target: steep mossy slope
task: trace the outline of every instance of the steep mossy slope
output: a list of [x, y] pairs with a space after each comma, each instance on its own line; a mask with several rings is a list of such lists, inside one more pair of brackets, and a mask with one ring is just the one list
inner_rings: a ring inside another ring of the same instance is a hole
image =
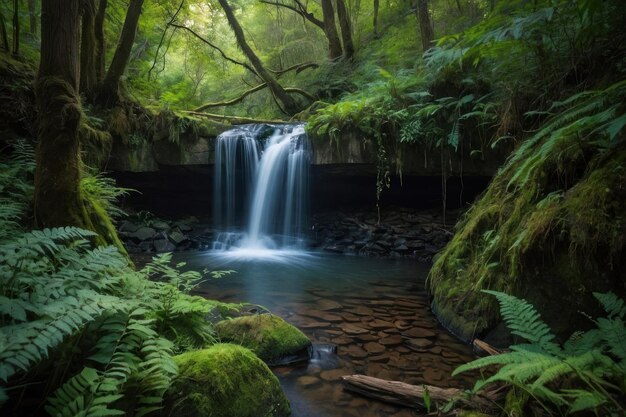
[[557, 333], [563, 336], [592, 324], [583, 314], [594, 313], [593, 291], [612, 291], [624, 295], [626, 273], [626, 137], [622, 129], [626, 123], [626, 79], [603, 89], [578, 93], [552, 107], [553, 114], [535, 135], [522, 144], [494, 179], [485, 193], [460, 222], [455, 236], [437, 260], [429, 276], [429, 287], [434, 297], [434, 307], [443, 322], [465, 339], [470, 339], [497, 325], [498, 309], [493, 299], [482, 293], [480, 289], [493, 289], [523, 297], [539, 308], [545, 319]]

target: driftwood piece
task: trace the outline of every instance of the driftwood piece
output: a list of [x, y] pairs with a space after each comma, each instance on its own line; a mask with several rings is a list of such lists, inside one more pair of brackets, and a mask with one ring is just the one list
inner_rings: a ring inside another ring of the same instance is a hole
[[496, 400], [500, 398], [497, 392], [484, 392], [479, 395], [469, 396], [463, 390], [454, 388], [443, 388], [427, 385], [413, 385], [397, 381], [392, 381], [361, 375], [342, 376], [344, 388], [348, 390], [370, 398], [402, 406], [413, 408], [425, 408], [424, 401], [425, 391], [428, 391], [428, 396], [432, 402], [446, 402], [450, 400], [456, 400], [460, 405], [485, 411], [497, 409]]
[[500, 354], [504, 352], [504, 350], [499, 349], [479, 339], [474, 339], [472, 344], [475, 349], [480, 352], [484, 352], [489, 355], [496, 355]]

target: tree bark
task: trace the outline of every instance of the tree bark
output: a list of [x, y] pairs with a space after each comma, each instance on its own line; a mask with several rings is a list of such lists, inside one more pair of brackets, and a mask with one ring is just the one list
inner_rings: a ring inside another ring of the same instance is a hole
[[236, 18], [230, 5], [227, 0], [219, 0], [220, 5], [224, 11], [228, 21], [235, 34], [236, 39], [239, 46], [260, 78], [265, 82], [272, 93], [282, 106], [282, 110], [286, 113], [292, 115], [298, 112], [299, 107], [294, 99], [285, 90], [268, 71], [263, 65], [258, 57], [247, 43], [243, 30]]
[[80, 91], [90, 98], [98, 84], [97, 73], [97, 44], [95, 32], [96, 4], [96, 0], [83, 0], [82, 4], [83, 8], [81, 32], [80, 67]]
[[337, 0], [337, 11], [343, 44], [344, 57], [349, 60], [353, 58], [354, 54], [354, 47], [352, 37], [350, 19], [344, 0]]
[[14, 0], [13, 5], [14, 5], [13, 12], [14, 10], [13, 19], [13, 44], [12, 53], [14, 56], [18, 56], [20, 52], [19, 50], [20, 46], [20, 35], [19, 12], [19, 0]]
[[338, 58], [342, 55], [342, 50], [340, 41], [336, 26], [334, 13], [334, 9], [332, 4], [332, 0], [321, 0], [323, 15], [324, 30], [329, 44], [329, 57], [332, 61]]
[[434, 38], [434, 34], [430, 18], [430, 14], [428, 8], [428, 0], [417, 0], [417, 4], [416, 11], [417, 18], [420, 29], [421, 40], [423, 51], [429, 49]]
[[99, 84], [103, 81], [105, 73], [105, 55], [106, 47], [104, 31], [104, 22], [106, 15], [106, 9], [108, 4], [108, 0], [100, 0], [94, 22], [94, 33], [96, 45], [96, 49], [95, 53], [96, 59], [96, 75], [97, 83]]
[[81, 168], [79, 131], [81, 126], [82, 112], [78, 93], [79, 73], [79, 38], [80, 0], [43, 0], [41, 25], [42, 37], [39, 71], [35, 84], [36, 103], [38, 111], [38, 143], [36, 153], [34, 204], [35, 225], [41, 228], [75, 226], [94, 231], [99, 235], [95, 241], [100, 244], [114, 243], [122, 253], [126, 253], [109, 218], [100, 206], [82, 196], [80, 188]]
[[62, 3], [54, 0], [42, 0], [42, 35], [40, 67], [35, 86], [39, 117], [38, 130], [37, 165], [35, 175], [35, 188], [34, 199], [35, 221], [38, 227], [49, 227], [72, 226], [85, 227], [82, 214], [83, 210], [79, 189], [80, 177], [79, 140], [78, 131], [81, 119], [81, 111], [77, 89], [79, 73], [78, 46], [79, 36], [79, 8], [80, 0], [67, 0]]
[[106, 107], [112, 107], [121, 101], [119, 88], [120, 80], [126, 69], [129, 61], [137, 30], [139, 20], [144, 0], [131, 0], [128, 9], [119, 40], [112, 61], [101, 85], [97, 100], [102, 105]]
[[34, 38], [37, 36], [37, 25], [38, 21], [36, 9], [36, 0], [28, 0], [29, 20], [29, 31], [30, 35]]
[[1, 11], [0, 12], [0, 34], [3, 48], [7, 51], [10, 51], [6, 26], [5, 19]]

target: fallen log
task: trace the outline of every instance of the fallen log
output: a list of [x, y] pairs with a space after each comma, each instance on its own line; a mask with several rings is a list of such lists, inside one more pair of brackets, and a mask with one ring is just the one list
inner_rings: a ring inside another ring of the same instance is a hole
[[484, 352], [489, 355], [496, 355], [500, 354], [504, 352], [504, 350], [501, 350], [479, 339], [474, 339], [472, 345], [473, 343], [474, 348], [480, 352]]
[[496, 391], [483, 392], [479, 395], [470, 396], [463, 390], [455, 388], [444, 388], [428, 385], [413, 385], [397, 381], [391, 381], [363, 375], [342, 376], [342, 381], [346, 390], [371, 398], [385, 402], [412, 408], [425, 408], [424, 398], [427, 394], [431, 402], [445, 403], [452, 400], [462, 406], [483, 411], [489, 411], [498, 409], [497, 401], [502, 396]]
[[228, 122], [233, 125], [242, 124], [260, 123], [275, 124], [283, 124], [289, 122], [282, 120], [278, 120], [258, 119], [239, 116], [232, 116], [201, 112], [191, 111], [182, 111], [182, 113], [191, 114], [189, 115], [204, 117], [212, 119], [229, 121]]

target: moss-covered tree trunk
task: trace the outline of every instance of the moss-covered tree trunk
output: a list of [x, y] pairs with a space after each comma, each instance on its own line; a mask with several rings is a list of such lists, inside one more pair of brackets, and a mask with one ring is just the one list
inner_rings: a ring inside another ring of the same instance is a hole
[[86, 97], [90, 97], [98, 83], [97, 74], [97, 45], [95, 32], [96, 4], [96, 0], [85, 0], [81, 3], [83, 8], [81, 29], [80, 72], [80, 90]]
[[34, 39], [37, 35], [37, 31], [38, 29], [37, 25], [38, 21], [36, 7], [36, 1], [34, 0], [28, 0], [29, 22], [29, 32], [30, 34]]
[[14, 0], [13, 5], [13, 46], [12, 53], [14, 56], [18, 56], [20, 52], [20, 32], [19, 9], [19, 0]]
[[51, 227], [71, 225], [84, 227], [83, 212], [79, 189], [80, 176], [78, 131], [81, 118], [81, 111], [77, 89], [79, 69], [78, 61], [79, 27], [79, 0], [68, 0], [62, 3], [52, 0], [44, 0], [42, 4], [42, 38], [40, 68], [35, 87], [39, 116], [37, 158], [37, 167], [35, 175], [35, 194], [34, 198], [35, 220], [38, 227]]
[[300, 110], [298, 104], [265, 68], [259, 58], [248, 44], [245, 38], [243, 30], [236, 18], [227, 0], [219, 0], [219, 2], [235, 35], [238, 45], [243, 52], [258, 75], [267, 85], [276, 99], [280, 102], [283, 111], [289, 114], [294, 114]]
[[112, 61], [101, 85], [97, 100], [100, 104], [106, 107], [111, 107], [119, 103], [121, 99], [119, 86], [121, 78], [127, 68], [135, 38], [144, 0], [131, 0], [129, 4], [122, 30]]
[[428, 5], [428, 0], [417, 0], [416, 14], [420, 30], [421, 40], [423, 52], [429, 49], [434, 38], [434, 32], [432, 27]]
[[83, 198], [80, 188], [81, 169], [79, 133], [82, 115], [78, 92], [79, 74], [79, 56], [80, 0], [43, 0], [41, 28], [42, 32], [41, 53], [39, 71], [35, 85], [36, 102], [39, 116], [38, 125], [38, 144], [36, 152], [36, 161], [34, 201], [35, 222], [37, 227], [49, 227], [76, 226], [94, 231], [99, 234], [98, 242], [115, 244], [124, 251], [108, 216], [97, 203]]
[[332, 4], [332, 0], [322, 0], [321, 2], [323, 15], [324, 31], [328, 40], [329, 46], [329, 57], [332, 61], [342, 56], [342, 50], [339, 36], [337, 30], [335, 20], [334, 9]]
[[337, 0], [337, 12], [343, 45], [343, 51], [345, 59], [352, 59], [354, 52], [354, 46], [352, 38], [352, 31], [351, 27], [350, 18], [344, 0]]
[[103, 81], [105, 73], [105, 58], [106, 44], [104, 32], [104, 23], [106, 15], [106, 11], [108, 4], [108, 0], [100, 0], [94, 22], [94, 33], [96, 45], [96, 49], [95, 53], [96, 57], [96, 76], [98, 84]]
[[378, 24], [378, 18], [379, 12], [380, 0], [374, 0], [373, 7], [374, 7], [373, 14], [373, 23], [374, 37], [377, 38], [381, 35], [379, 35]]
[[9, 51], [10, 50], [6, 26], [5, 19], [1, 11], [0, 12], [0, 35], [2, 43], [2, 47], [7, 51]]

